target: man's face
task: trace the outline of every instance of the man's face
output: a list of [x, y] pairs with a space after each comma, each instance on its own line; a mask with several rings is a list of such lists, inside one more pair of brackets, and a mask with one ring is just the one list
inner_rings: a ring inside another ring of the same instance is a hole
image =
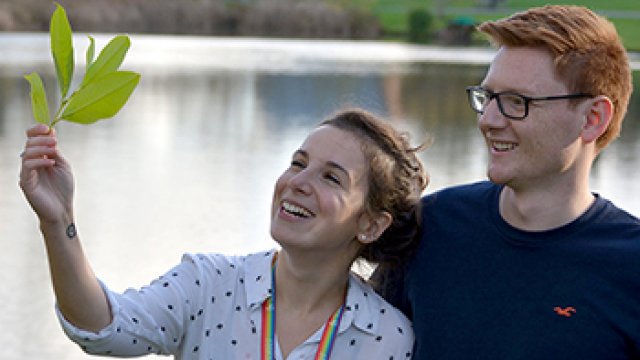
[[[575, 169], [574, 165], [579, 154], [581, 146], [580, 135], [584, 122], [583, 107], [571, 107], [569, 100], [533, 101], [528, 104], [528, 116], [522, 120], [512, 120], [504, 116], [498, 108], [497, 102], [494, 98], [487, 106], [484, 112], [478, 119], [478, 125], [486, 141], [488, 152], [488, 165], [487, 174], [493, 182], [514, 187], [533, 186], [545, 186], [562, 176], [570, 175]], [[566, 86], [555, 74], [552, 56], [546, 49], [527, 47], [503, 47], [498, 51], [481, 86], [495, 93], [508, 91], [531, 97], [563, 95], [569, 92]]]

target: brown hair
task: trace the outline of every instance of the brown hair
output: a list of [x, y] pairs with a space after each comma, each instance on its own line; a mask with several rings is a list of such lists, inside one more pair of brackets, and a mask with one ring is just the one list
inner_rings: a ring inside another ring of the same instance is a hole
[[597, 152], [602, 150], [619, 135], [623, 119], [626, 112], [632, 90], [631, 72], [626, 52], [613, 24], [585, 7], [575, 6], [549, 5], [530, 9], [500, 20], [484, 22], [477, 29], [488, 35], [494, 45], [520, 47], [524, 46], [541, 47], [548, 49], [554, 57], [555, 69], [560, 78], [564, 80], [570, 91], [588, 93], [594, 96], [605, 95], [613, 101], [614, 111], [609, 127], [596, 141]]
[[408, 134], [396, 130], [389, 124], [372, 114], [360, 109], [350, 109], [340, 112], [331, 118], [322, 122], [320, 126], [329, 125], [351, 133], [363, 140], [363, 151], [366, 159], [370, 164], [368, 193], [365, 202], [365, 211], [374, 212], [387, 211], [393, 218], [393, 222], [376, 241], [362, 247], [358, 257], [385, 266], [394, 266], [409, 256], [416, 247], [419, 224], [419, 204], [422, 192], [428, 184], [428, 177], [417, 154], [424, 146], [411, 147]]

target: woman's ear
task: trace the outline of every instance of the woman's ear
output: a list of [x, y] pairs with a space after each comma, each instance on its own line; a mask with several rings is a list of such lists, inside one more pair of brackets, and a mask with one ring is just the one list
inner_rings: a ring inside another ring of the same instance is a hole
[[358, 241], [364, 244], [367, 244], [376, 241], [387, 228], [391, 225], [393, 218], [390, 213], [384, 211], [373, 214], [366, 212], [361, 216], [359, 223], [359, 232], [357, 236]]
[[581, 135], [584, 142], [588, 143], [596, 141], [607, 129], [613, 115], [613, 111], [614, 107], [612, 101], [607, 96], [601, 95], [590, 100], [592, 105], [587, 109], [586, 120]]

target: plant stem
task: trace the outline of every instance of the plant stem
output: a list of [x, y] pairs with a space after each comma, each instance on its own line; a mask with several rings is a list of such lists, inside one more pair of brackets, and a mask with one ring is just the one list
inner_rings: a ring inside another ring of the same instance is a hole
[[60, 105], [54, 116], [54, 118], [50, 125], [50, 128], [52, 128], [61, 120], [60, 116], [67, 103], [69, 99], [70, 98], [67, 98], [62, 100]]

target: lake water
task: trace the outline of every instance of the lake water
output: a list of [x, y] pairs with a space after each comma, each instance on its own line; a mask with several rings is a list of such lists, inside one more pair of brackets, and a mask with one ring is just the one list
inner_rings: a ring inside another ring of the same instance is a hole
[[[99, 277], [116, 290], [145, 284], [178, 262], [183, 252], [216, 252], [242, 254], [275, 246], [267, 234], [272, 185], [309, 129], [336, 110], [346, 106], [359, 106], [386, 116], [399, 127], [412, 133], [416, 142], [430, 136], [435, 142], [422, 155], [432, 179], [428, 192], [447, 186], [484, 178], [485, 148], [475, 125], [475, 115], [467, 106], [464, 87], [480, 82], [493, 51], [484, 49], [446, 49], [373, 42], [301, 41], [152, 36], [134, 36], [124, 68], [142, 73], [142, 82], [118, 117], [88, 126], [61, 123], [57, 126], [61, 148], [76, 171], [76, 222], [87, 253]], [[24, 131], [32, 124], [27, 84], [21, 75], [38, 70], [50, 91], [56, 88], [46, 34], [0, 34], [0, 231], [2, 243], [0, 281], [0, 359], [84, 359], [89, 358], [63, 336], [53, 312], [54, 302], [43, 245], [35, 218], [16, 185]], [[636, 80], [636, 90], [621, 137], [604, 152], [594, 166], [592, 188], [637, 216], [640, 212], [640, 92]], [[76, 36], [77, 72], [82, 72], [86, 36]], [[97, 36], [99, 49], [111, 36]]]

